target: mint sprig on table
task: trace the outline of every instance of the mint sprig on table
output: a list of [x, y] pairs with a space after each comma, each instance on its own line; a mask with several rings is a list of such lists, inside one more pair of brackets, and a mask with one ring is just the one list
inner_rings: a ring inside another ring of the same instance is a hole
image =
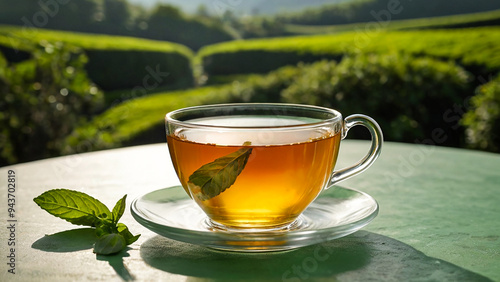
[[126, 205], [126, 195], [117, 202], [111, 211], [100, 201], [84, 193], [66, 189], [54, 189], [45, 192], [33, 199], [35, 203], [50, 214], [65, 220], [73, 224], [86, 226], [95, 227], [96, 233], [98, 239], [94, 246], [94, 253], [105, 255], [114, 254], [119, 252], [139, 238], [140, 234], [135, 236], [131, 234], [126, 225], [118, 222], [124, 213]]
[[[245, 147], [238, 150], [202, 166], [193, 173], [189, 178], [188, 185], [190, 189], [198, 199], [204, 201], [217, 196], [233, 185], [239, 175], [245, 167], [249, 157], [252, 152], [252, 147]], [[242, 146], [248, 146], [252, 143], [247, 141]]]

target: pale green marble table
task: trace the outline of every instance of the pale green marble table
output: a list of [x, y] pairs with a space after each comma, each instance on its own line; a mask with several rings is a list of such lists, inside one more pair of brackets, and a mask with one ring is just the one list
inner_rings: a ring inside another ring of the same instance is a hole
[[[79, 228], [52, 216], [39, 208], [32, 199], [48, 189], [65, 188], [86, 192], [111, 206], [124, 194], [128, 194], [128, 202], [146, 192], [178, 184], [168, 154], [165, 144], [147, 145], [50, 159], [0, 168], [1, 218], [4, 227], [0, 228], [1, 259], [0, 281], [116, 281], [127, 280], [148, 281], [209, 281], [216, 280], [239, 281], [500, 281], [500, 155], [464, 150], [422, 146], [411, 144], [385, 143], [381, 157], [368, 171], [339, 185], [364, 191], [373, 196], [380, 204], [380, 213], [374, 221], [360, 231], [340, 239], [287, 252], [256, 254], [226, 253], [163, 238], [143, 227], [134, 220], [128, 208], [122, 220], [134, 234], [141, 233], [142, 237], [125, 252], [111, 257], [92, 254], [93, 230]], [[338, 166], [343, 167], [355, 162], [365, 153], [369, 144], [363, 141], [343, 141]], [[15, 214], [13, 218], [8, 218], [8, 170], [16, 171]], [[9, 265], [11, 252], [14, 247], [15, 265]], [[9, 273], [11, 266], [15, 266], [15, 274]], [[15, 246], [7, 245], [14, 240]], [[14, 223], [15, 229], [8, 229]]]

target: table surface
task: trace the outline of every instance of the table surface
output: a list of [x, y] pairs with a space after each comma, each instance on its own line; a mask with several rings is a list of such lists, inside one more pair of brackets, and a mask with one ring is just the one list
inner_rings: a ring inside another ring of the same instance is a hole
[[[362, 190], [374, 197], [380, 205], [380, 212], [376, 219], [361, 230], [343, 238], [286, 252], [251, 254], [222, 252], [165, 238], [155, 234], [136, 222], [128, 210], [131, 200], [147, 192], [178, 184], [165, 143], [102, 151], [49, 159], [0, 168], [0, 183], [3, 206], [1, 213], [4, 227], [0, 228], [2, 256], [0, 281], [72, 281], [101, 280], [174, 281], [251, 280], [268, 281], [365, 281], [500, 281], [500, 155], [468, 150], [386, 142], [380, 157], [369, 170], [338, 185]], [[128, 194], [127, 209], [121, 221], [134, 233], [143, 235], [125, 251], [115, 256], [97, 256], [92, 252], [93, 230], [72, 225], [41, 210], [31, 199], [53, 188], [64, 188], [76, 190], [92, 195], [111, 207], [123, 194]], [[345, 140], [342, 144], [337, 167], [345, 167], [359, 160], [369, 148], [369, 142]], [[14, 218], [8, 218], [8, 170], [15, 171], [16, 197]], [[11, 253], [15, 255], [15, 265], [9, 265]], [[7, 271], [15, 266], [14, 274]], [[14, 240], [15, 247], [7, 245]]]

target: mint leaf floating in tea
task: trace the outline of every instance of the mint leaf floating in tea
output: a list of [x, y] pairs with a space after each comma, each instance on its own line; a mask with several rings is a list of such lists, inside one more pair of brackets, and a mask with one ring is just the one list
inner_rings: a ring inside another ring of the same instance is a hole
[[98, 240], [94, 246], [94, 253], [106, 255], [120, 252], [127, 245], [131, 244], [137, 240], [140, 235], [133, 236], [125, 225], [118, 222], [125, 210], [126, 204], [126, 195], [117, 202], [112, 212], [100, 201], [84, 193], [66, 189], [55, 189], [44, 192], [38, 197], [34, 198], [34, 202], [49, 213], [73, 224], [95, 227], [96, 233]]
[[[195, 171], [189, 178], [188, 185], [194, 193], [197, 198], [203, 201], [215, 197], [233, 185], [239, 175], [245, 167], [252, 150], [250, 147], [244, 147], [234, 152], [219, 158], [209, 163], [204, 165]], [[249, 146], [252, 142], [245, 142], [242, 146]]]

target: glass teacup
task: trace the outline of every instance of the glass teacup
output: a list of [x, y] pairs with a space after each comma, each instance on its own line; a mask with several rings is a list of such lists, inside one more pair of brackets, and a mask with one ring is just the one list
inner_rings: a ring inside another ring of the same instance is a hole
[[[380, 154], [383, 139], [381, 129], [373, 119], [364, 115], [351, 115], [343, 119], [341, 113], [332, 109], [314, 106], [286, 104], [250, 103], [252, 104], [228, 104], [200, 106], [181, 109], [166, 114], [167, 141], [172, 161], [183, 188], [207, 215], [210, 223], [214, 228], [234, 231], [286, 230], [292, 228], [298, 217], [321, 192], [334, 184], [353, 176], [367, 169]], [[334, 170], [341, 142], [350, 128], [357, 125], [363, 125], [370, 131], [372, 138], [370, 152], [358, 163], [350, 167], [339, 170]]]

